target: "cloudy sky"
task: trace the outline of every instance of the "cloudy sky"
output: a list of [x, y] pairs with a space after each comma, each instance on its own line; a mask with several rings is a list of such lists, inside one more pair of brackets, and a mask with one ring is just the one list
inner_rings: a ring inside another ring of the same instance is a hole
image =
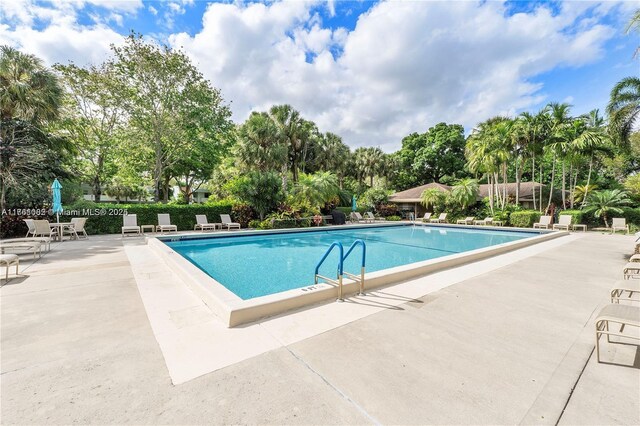
[[59, 0], [52, 2], [9, 0], [0, 2], [0, 44], [8, 44], [43, 58], [47, 64], [74, 62], [78, 64], [99, 63], [108, 56], [110, 43], [119, 44], [131, 30], [185, 51], [230, 104], [236, 121], [242, 122], [252, 110], [265, 110], [273, 104], [290, 103], [323, 130], [338, 133], [349, 146], [378, 146], [388, 152], [399, 148], [402, 137], [414, 131], [422, 132], [438, 122], [460, 123], [468, 129], [492, 115], [536, 111], [549, 101], [570, 102], [575, 115], [605, 107], [612, 84], [626, 76], [639, 74], [640, 61], [632, 59], [639, 37], [624, 35], [624, 28], [638, 2], [599, 2], [405, 1], [401, 2], [367, 1], [210, 2], [193, 0], [146, 1], [138, 0]]

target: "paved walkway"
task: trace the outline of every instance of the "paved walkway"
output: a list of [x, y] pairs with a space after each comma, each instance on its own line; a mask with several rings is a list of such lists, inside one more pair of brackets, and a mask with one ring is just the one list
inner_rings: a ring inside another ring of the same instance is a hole
[[[384, 423], [431, 424], [556, 424], [640, 424], [640, 352], [636, 345], [603, 345], [603, 358], [617, 364], [596, 364], [593, 353], [593, 313], [606, 302], [608, 292], [632, 248], [633, 237], [590, 234], [571, 238], [508, 265], [326, 331], [230, 365], [181, 384], [174, 386], [147, 316], [125, 249], [116, 237], [91, 237], [88, 241], [56, 243], [51, 253], [24, 269], [25, 277], [13, 279], [1, 288], [1, 424], [146, 423], [192, 424], [203, 423], [338, 424]], [[259, 326], [267, 328], [283, 318], [276, 318]], [[389, 299], [395, 297], [392, 290], [385, 290]]]

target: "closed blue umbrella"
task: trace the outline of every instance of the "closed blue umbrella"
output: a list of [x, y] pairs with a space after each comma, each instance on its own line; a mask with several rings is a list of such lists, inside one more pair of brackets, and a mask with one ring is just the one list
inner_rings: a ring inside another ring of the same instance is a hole
[[356, 197], [354, 194], [352, 197], [352, 211], [356, 211], [357, 209], [357, 202]]
[[54, 213], [56, 213], [58, 223], [59, 221], [59, 215], [63, 210], [61, 199], [61, 191], [62, 187], [60, 183], [56, 178], [53, 183], [51, 187], [52, 191], [52, 198], [53, 204], [52, 209]]

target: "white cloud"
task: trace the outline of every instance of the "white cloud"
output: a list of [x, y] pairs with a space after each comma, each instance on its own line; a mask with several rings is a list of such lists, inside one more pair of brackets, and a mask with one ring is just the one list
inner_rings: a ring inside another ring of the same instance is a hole
[[[373, 6], [369, 12], [360, 16], [354, 31], [327, 29], [319, 23], [309, 4], [294, 2], [271, 4], [212, 4], [204, 15], [202, 31], [193, 37], [183, 33], [169, 37], [172, 46], [182, 46], [202, 70], [233, 104], [235, 120], [244, 120], [252, 109], [264, 109], [275, 103], [291, 103], [324, 129], [341, 134], [350, 145], [379, 145], [388, 150], [398, 148], [401, 137], [412, 131], [421, 131], [440, 121], [457, 122], [469, 127], [494, 114], [514, 113], [543, 101], [542, 85], [527, 79], [560, 66], [578, 67], [603, 57], [603, 45], [615, 32], [609, 27], [584, 21], [609, 13], [614, 6], [569, 1], [555, 17], [547, 8], [539, 7], [532, 13], [506, 16], [503, 3], [487, 2], [482, 5], [472, 2], [384, 2]], [[333, 57], [331, 47], [344, 48], [343, 55]]]
[[[350, 146], [377, 145], [388, 151], [398, 148], [402, 137], [412, 131], [422, 131], [440, 121], [460, 123], [468, 128], [495, 114], [512, 114], [546, 101], [545, 87], [534, 78], [558, 67], [579, 67], [604, 57], [604, 43], [613, 37], [615, 30], [601, 23], [604, 16], [616, 22], [631, 9], [628, 3], [609, 2], [599, 3], [570, 1], [562, 4], [560, 13], [554, 14], [542, 6], [532, 12], [506, 16], [504, 3], [497, 2], [381, 2], [359, 17], [354, 30], [326, 28], [316, 6], [334, 11], [334, 2], [278, 2], [265, 4], [240, 1], [210, 4], [202, 18], [202, 29], [194, 35], [179, 33], [168, 36], [169, 43], [185, 51], [232, 105], [235, 120], [242, 121], [255, 109], [264, 110], [276, 103], [291, 103], [307, 118], [316, 121], [322, 130], [340, 134]], [[8, 43], [40, 56], [50, 63], [73, 60], [79, 63], [98, 62], [106, 56], [110, 43], [122, 43], [122, 37], [102, 22], [88, 28], [77, 25], [76, 10], [89, 3], [110, 9], [113, 18], [137, 11], [142, 3], [101, 0], [62, 2], [48, 9], [29, 0], [0, 1], [1, 11], [12, 25], [0, 25], [0, 43]], [[174, 17], [184, 13], [194, 0], [175, 0], [162, 4], [162, 10], [148, 4], [148, 13], [162, 15], [167, 26], [172, 25]], [[32, 26], [35, 20], [51, 23], [37, 31]]]

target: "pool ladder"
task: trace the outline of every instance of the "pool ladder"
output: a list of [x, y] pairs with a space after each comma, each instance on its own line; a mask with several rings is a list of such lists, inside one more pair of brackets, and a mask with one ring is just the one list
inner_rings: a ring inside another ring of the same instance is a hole
[[[318, 263], [315, 269], [315, 284], [318, 284], [318, 280], [321, 279], [338, 286], [338, 296], [337, 301], [340, 302], [344, 301], [342, 288], [343, 282], [343, 275], [359, 283], [359, 295], [364, 295], [364, 281], [366, 258], [366, 245], [364, 241], [360, 239], [353, 242], [345, 254], [343, 245], [339, 242], [333, 242], [326, 251], [325, 253]], [[332, 251], [337, 247], [339, 252], [339, 259], [337, 269], [337, 274], [336, 279], [330, 278], [319, 274], [319, 269]], [[359, 276], [344, 271], [344, 262], [357, 246], [362, 246], [361, 268]]]

